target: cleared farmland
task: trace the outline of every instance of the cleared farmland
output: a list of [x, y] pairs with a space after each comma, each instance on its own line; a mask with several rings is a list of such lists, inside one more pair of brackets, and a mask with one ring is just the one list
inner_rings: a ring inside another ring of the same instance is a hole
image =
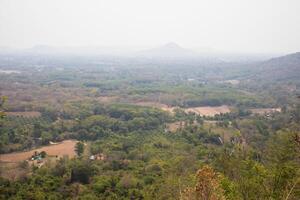
[[226, 105], [222, 105], [222, 106], [213, 107], [209, 106], [202, 107], [198, 107], [188, 108], [184, 110], [187, 112], [193, 112], [202, 116], [214, 116], [218, 114], [224, 113], [228, 113], [230, 112], [230, 108]]
[[68, 155], [69, 157], [73, 157], [75, 156], [75, 152], [74, 150], [76, 142], [75, 140], [66, 140], [60, 143], [42, 147], [40, 148], [34, 149], [29, 151], [12, 153], [4, 154], [0, 154], [0, 162], [18, 162], [23, 161], [28, 159], [33, 155], [36, 150], [38, 152], [45, 151], [48, 155], [53, 156], [61, 156]]

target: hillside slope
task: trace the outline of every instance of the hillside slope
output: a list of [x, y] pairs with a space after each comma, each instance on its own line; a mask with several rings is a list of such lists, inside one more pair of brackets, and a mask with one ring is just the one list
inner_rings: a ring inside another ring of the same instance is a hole
[[292, 81], [292, 80], [296, 81], [300, 79], [300, 52], [297, 53], [291, 54], [289, 54], [281, 57], [273, 58], [267, 61], [258, 64], [254, 64], [256, 65], [251, 67], [254, 73], [251, 75], [250, 79], [265, 81]]

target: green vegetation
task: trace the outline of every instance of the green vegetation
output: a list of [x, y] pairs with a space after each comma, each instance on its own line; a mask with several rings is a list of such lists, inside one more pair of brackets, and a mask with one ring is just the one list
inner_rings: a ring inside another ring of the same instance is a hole
[[[24, 151], [70, 139], [78, 141], [74, 148], [77, 155], [73, 158], [49, 156], [45, 151], [35, 156], [48, 157], [38, 166], [26, 161], [17, 164], [16, 169], [18, 176], [0, 178], [0, 199], [155, 199], [159, 200], [176, 199], [185, 200], [207, 199], [211, 200], [222, 199], [266, 199], [279, 200], [284, 199], [295, 200], [300, 198], [300, 161], [300, 108], [297, 82], [287, 80], [272, 84], [268, 81], [257, 83], [246, 75], [256, 70], [247, 67], [201, 66], [191, 64], [186, 66], [162, 64], [150, 66], [127, 61], [107, 64], [88, 64], [84, 67], [73, 67], [75, 62], [80, 66], [82, 62], [55, 60], [55, 64], [64, 66], [63, 71], [57, 69], [50, 64], [42, 68], [34, 67], [34, 61], [27, 61], [33, 65], [26, 72], [22, 63], [16, 61], [17, 70], [23, 71], [19, 74], [0, 75], [1, 94], [9, 96], [4, 108], [4, 98], [0, 103], [0, 153]], [[187, 113], [184, 108], [229, 105], [231, 112], [218, 114], [214, 116], [201, 116], [191, 112]], [[254, 108], [281, 108], [281, 112], [257, 114], [250, 111]], [[0, 175], [5, 174], [11, 163], [2, 162], [0, 157]], [[240, 84], [230, 84], [225, 80], [239, 79]], [[174, 129], [170, 130], [169, 125], [175, 125]]]
[[84, 143], [80, 142], [77, 142], [75, 146], [75, 151], [79, 157], [80, 156], [83, 154], [84, 150]]

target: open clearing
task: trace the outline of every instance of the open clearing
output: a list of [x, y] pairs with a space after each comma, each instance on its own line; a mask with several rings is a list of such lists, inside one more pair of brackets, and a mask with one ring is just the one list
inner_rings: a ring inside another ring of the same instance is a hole
[[277, 112], [281, 112], [281, 108], [258, 108], [256, 109], [250, 109], [250, 110], [253, 114], [257, 114], [261, 115]]
[[120, 98], [117, 96], [99, 96], [101, 97], [97, 97], [97, 100], [101, 103], [110, 103], [118, 101]]
[[172, 107], [165, 104], [163, 104], [156, 102], [136, 102], [138, 103], [133, 103], [136, 105], [150, 107], [158, 108], [168, 112], [173, 113], [175, 108], [178, 108], [176, 107]]
[[226, 105], [221, 105], [223, 106], [213, 107], [209, 106], [201, 107], [197, 107], [189, 108], [185, 109], [185, 112], [193, 112], [199, 115], [204, 116], [210, 116], [212, 117], [218, 114], [224, 113], [228, 113], [230, 112], [230, 108]]
[[18, 74], [22, 72], [15, 70], [0, 70], [0, 74], [10, 74], [17, 73]]
[[[212, 117], [216, 115], [217, 114], [225, 113], [229, 113], [230, 111], [230, 110], [229, 106], [225, 105], [221, 105], [223, 106], [218, 106], [214, 107], [210, 106], [199, 107], [195, 107], [183, 109], [186, 113], [191, 112], [195, 113], [202, 116], [210, 116]], [[174, 110], [179, 107], [175, 107], [169, 106], [168, 105], [155, 102], [138, 102], [133, 104], [135, 104], [135, 105], [151, 107], [158, 108], [171, 113], [174, 113]]]
[[13, 116], [28, 117], [40, 117], [41, 115], [41, 113], [39, 112], [33, 111], [29, 111], [31, 112], [7, 112], [5, 113], [9, 116]]
[[42, 152], [40, 151], [45, 151], [48, 155], [53, 156], [62, 156], [67, 155], [72, 158], [73, 157], [75, 156], [75, 150], [74, 152], [75, 146], [75, 145], [77, 141], [73, 140], [66, 140], [62, 142], [57, 144], [46, 146], [28, 151], [24, 152], [20, 152], [4, 154], [0, 154], [0, 162], [20, 162], [28, 159], [33, 155], [35, 151]]
[[237, 85], [241, 82], [238, 80], [228, 80], [224, 81], [224, 83], [228, 83], [233, 85]]
[[167, 123], [166, 125], [166, 129], [171, 132], [176, 132], [176, 131], [184, 126], [184, 121], [177, 121], [179, 122]]

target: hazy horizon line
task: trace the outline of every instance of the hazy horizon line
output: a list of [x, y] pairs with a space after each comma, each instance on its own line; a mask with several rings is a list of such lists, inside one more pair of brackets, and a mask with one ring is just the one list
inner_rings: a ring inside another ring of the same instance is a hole
[[17, 46], [0, 45], [0, 49], [3, 50], [24, 51], [37, 48], [51, 48], [61, 50], [77, 50], [86, 48], [91, 49], [98, 50], [102, 49], [103, 50], [129, 51], [128, 53], [138, 52], [141, 51], [158, 48], [163, 47], [170, 43], [174, 43], [180, 47], [187, 50], [191, 50], [196, 53], [209, 54], [222, 54], [245, 55], [283, 55], [295, 53], [300, 52], [300, 48], [299, 51], [235, 51], [229, 50], [219, 49], [208, 47], [195, 46], [191, 47], [186, 47], [181, 45], [176, 42], [164, 42], [166, 43], [147, 45], [148, 44], [138, 45], [106, 45], [96, 44], [76, 45], [78, 44], [70, 45], [45, 44], [37, 44], [25, 46], [21, 47]]

